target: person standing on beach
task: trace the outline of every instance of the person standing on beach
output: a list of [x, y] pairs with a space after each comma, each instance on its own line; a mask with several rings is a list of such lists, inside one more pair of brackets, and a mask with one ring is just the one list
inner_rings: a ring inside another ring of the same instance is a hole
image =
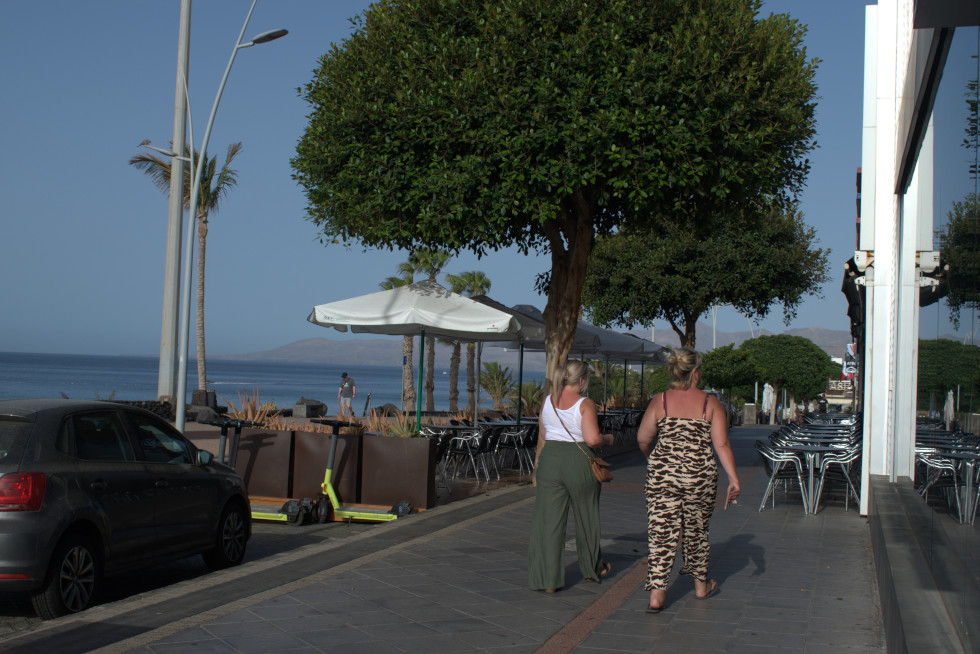
[[351, 406], [352, 400], [356, 395], [356, 387], [353, 378], [349, 377], [347, 372], [343, 372], [341, 376], [342, 380], [338, 392], [338, 403], [341, 419], [344, 420], [353, 421], [354, 417], [354, 413]]

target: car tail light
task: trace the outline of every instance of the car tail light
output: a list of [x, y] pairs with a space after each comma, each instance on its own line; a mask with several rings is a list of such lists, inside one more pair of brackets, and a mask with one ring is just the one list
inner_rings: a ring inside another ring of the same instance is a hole
[[40, 508], [46, 488], [46, 474], [37, 472], [19, 472], [0, 475], [0, 511], [36, 511]]

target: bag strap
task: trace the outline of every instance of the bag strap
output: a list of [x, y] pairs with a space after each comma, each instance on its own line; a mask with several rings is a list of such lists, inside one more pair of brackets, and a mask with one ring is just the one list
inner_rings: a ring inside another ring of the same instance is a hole
[[558, 411], [555, 399], [553, 395], [551, 397], [553, 409], [555, 413], [566, 432], [572, 439], [572, 440], [586, 456], [590, 459], [594, 458], [594, 455], [590, 455], [582, 446], [580, 441], [576, 440], [571, 434], [567, 427], [563, 421]]

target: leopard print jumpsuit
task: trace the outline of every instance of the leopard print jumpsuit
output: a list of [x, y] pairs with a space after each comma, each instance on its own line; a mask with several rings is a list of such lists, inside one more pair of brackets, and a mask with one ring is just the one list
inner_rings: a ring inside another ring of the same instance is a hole
[[645, 492], [649, 530], [649, 567], [645, 590], [666, 589], [677, 549], [678, 538], [683, 536], [684, 565], [679, 573], [689, 575], [702, 582], [707, 580], [709, 546], [708, 539], [708, 525], [715, 502], [718, 480], [718, 471], [712, 447], [710, 422], [706, 420], [707, 396], [700, 419], [678, 418], [668, 417], [666, 391], [663, 395], [665, 417], [658, 422], [658, 440], [648, 460]]

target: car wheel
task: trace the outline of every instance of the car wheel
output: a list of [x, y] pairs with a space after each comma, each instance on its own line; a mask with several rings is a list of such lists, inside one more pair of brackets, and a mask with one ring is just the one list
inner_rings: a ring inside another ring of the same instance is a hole
[[51, 561], [44, 586], [31, 594], [32, 605], [41, 619], [51, 619], [87, 609], [91, 605], [99, 584], [99, 569], [95, 551], [90, 540], [81, 534], [74, 534], [67, 537], [56, 549]]
[[212, 571], [240, 565], [244, 557], [248, 537], [246, 517], [242, 508], [238, 503], [232, 503], [225, 507], [218, 525], [214, 548], [204, 553], [203, 557], [206, 564]]

